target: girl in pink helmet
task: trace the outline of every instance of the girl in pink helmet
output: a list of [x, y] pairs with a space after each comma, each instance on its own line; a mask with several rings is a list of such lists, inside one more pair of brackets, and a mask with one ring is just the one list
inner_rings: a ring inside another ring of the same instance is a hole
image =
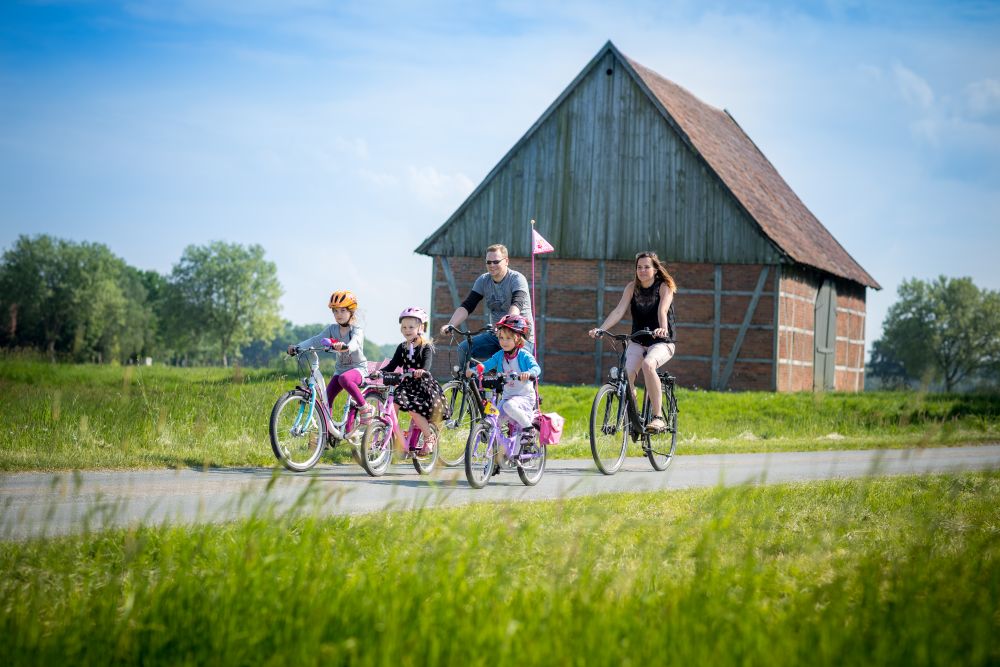
[[[530, 335], [530, 325], [527, 319], [520, 315], [509, 315], [501, 318], [496, 324], [497, 338], [502, 349], [483, 363], [483, 372], [496, 371], [502, 373], [516, 373], [517, 379], [510, 379], [506, 382], [502, 399], [496, 407], [507, 422], [515, 422], [522, 427], [522, 443], [527, 446], [533, 446], [535, 434], [534, 422], [537, 400], [534, 383], [540, 377], [541, 369], [536, 359], [526, 347], [525, 343]], [[495, 468], [494, 474], [498, 474], [499, 466]], [[468, 370], [466, 375], [471, 375], [472, 371]]]
[[408, 307], [399, 314], [400, 331], [405, 339], [396, 349], [392, 358], [381, 370], [387, 372], [412, 370], [414, 376], [403, 380], [396, 390], [395, 401], [399, 409], [410, 413], [412, 420], [424, 435], [423, 443], [425, 451], [435, 446], [433, 430], [428, 427], [429, 422], [438, 422], [444, 417], [443, 412], [445, 404], [443, 391], [431, 373], [434, 350], [433, 343], [425, 333], [429, 316], [422, 308]]

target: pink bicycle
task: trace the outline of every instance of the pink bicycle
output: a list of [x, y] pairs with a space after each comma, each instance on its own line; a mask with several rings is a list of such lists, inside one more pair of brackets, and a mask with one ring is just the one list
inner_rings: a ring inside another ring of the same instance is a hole
[[378, 411], [365, 431], [360, 448], [360, 463], [367, 473], [374, 477], [382, 476], [387, 470], [392, 458], [394, 440], [401, 445], [403, 459], [411, 461], [418, 474], [428, 474], [433, 470], [438, 458], [438, 428], [430, 423], [433, 434], [432, 443], [426, 443], [423, 432], [412, 422], [406, 431], [402, 430], [398, 420], [394, 397], [396, 388], [404, 378], [413, 377], [412, 370], [401, 373], [382, 373], [381, 378], [388, 391], [384, 401], [380, 402]]

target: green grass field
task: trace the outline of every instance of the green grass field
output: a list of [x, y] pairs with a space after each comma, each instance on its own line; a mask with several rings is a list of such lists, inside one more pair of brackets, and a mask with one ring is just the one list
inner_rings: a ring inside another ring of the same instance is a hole
[[548, 502], [499, 504], [321, 519], [300, 507], [294, 516], [262, 516], [226, 525], [146, 528], [0, 545], [0, 641], [5, 665], [207, 664], [230, 665], [803, 665], [986, 665], [1000, 662], [1000, 473], [612, 495]]
[[[71, 365], [7, 359], [0, 361], [0, 471], [196, 466], [274, 466], [266, 425], [275, 399], [294, 384], [294, 374], [271, 370], [193, 369]], [[824, 394], [721, 393], [679, 390], [679, 454], [689, 454], [946, 445], [1000, 440], [1000, 395], [953, 395], [906, 393]], [[549, 450], [553, 457], [589, 457], [587, 422], [595, 387], [563, 387], [544, 385], [544, 410], [558, 412], [567, 418], [563, 444]], [[326, 462], [348, 461], [345, 452], [332, 452]]]

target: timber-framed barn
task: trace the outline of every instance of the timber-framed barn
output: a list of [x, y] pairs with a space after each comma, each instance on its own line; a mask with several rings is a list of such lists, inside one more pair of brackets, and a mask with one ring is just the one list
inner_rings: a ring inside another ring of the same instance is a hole
[[[705, 104], [688, 91], [627, 57], [609, 41], [446, 221], [415, 250], [432, 257], [431, 322], [434, 331], [445, 323], [484, 268], [485, 247], [501, 242], [510, 249], [510, 267], [530, 276], [530, 218], [556, 251], [536, 258], [535, 318], [538, 355], [545, 381], [563, 383], [599, 383], [617, 359], [608, 344], [585, 335], [616, 305], [627, 281], [632, 280], [635, 252], [656, 250], [676, 280], [677, 354], [667, 366], [682, 385], [723, 390], [863, 390], [866, 288], [881, 288], [806, 207], [728, 112]], [[446, 341], [441, 341], [434, 371], [443, 378], [455, 356]], [[472, 327], [482, 326], [482, 306], [468, 321]]]

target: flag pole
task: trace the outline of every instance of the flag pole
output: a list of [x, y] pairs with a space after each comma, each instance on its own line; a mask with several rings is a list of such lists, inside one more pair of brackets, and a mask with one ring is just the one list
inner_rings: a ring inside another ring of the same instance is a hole
[[535, 310], [536, 306], [535, 285], [535, 260], [534, 233], [535, 219], [530, 219], [531, 231], [530, 237], [531, 261], [531, 305], [532, 319], [531, 323], [532, 337], [532, 354], [537, 357], [537, 330], [535, 324]]

